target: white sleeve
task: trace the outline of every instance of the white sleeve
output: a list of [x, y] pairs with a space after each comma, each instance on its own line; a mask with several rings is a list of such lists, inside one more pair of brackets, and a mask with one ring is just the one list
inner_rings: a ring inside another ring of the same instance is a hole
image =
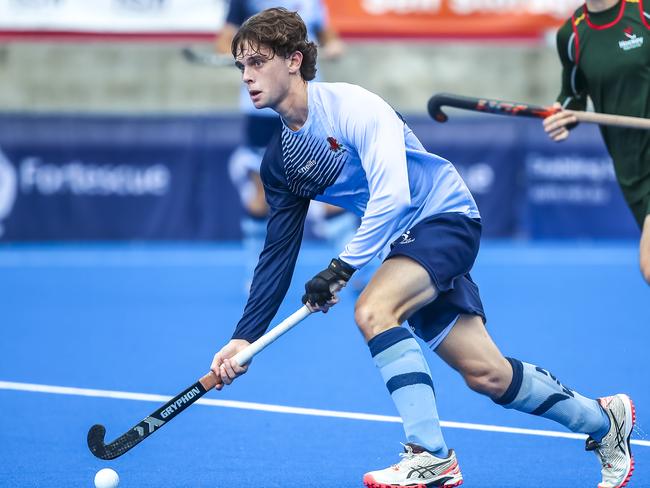
[[378, 97], [363, 98], [362, 103], [356, 103], [342, 114], [341, 124], [344, 138], [357, 150], [368, 182], [369, 198], [360, 226], [352, 240], [348, 243], [339, 258], [356, 268], [360, 268], [366, 264], [386, 246], [398, 227], [400, 219], [411, 204], [404, 136], [404, 123], [392, 108]]

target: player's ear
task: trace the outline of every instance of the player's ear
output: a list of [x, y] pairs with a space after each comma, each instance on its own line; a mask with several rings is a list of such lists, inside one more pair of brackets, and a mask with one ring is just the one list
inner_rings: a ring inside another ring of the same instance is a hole
[[303, 54], [299, 51], [295, 51], [287, 58], [288, 62], [288, 66], [290, 74], [294, 74], [299, 73], [302, 64], [303, 58]]

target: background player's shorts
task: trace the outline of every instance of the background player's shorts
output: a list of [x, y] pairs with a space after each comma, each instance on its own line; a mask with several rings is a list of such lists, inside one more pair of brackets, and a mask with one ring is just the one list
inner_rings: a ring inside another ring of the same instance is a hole
[[459, 314], [476, 314], [486, 320], [478, 288], [469, 275], [479, 249], [481, 226], [480, 220], [471, 218], [459, 213], [442, 213], [424, 220], [408, 230], [392, 243], [387, 259], [397, 256], [406, 256], [416, 261], [426, 269], [440, 294], [435, 300], [412, 315], [408, 320], [411, 329], [434, 348], [438, 345], [450, 330]]

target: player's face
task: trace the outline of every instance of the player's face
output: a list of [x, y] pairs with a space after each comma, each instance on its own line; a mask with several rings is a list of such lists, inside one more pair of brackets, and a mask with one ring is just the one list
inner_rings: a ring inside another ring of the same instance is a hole
[[242, 74], [242, 79], [248, 90], [251, 99], [255, 107], [259, 109], [267, 107], [273, 108], [280, 104], [288, 92], [290, 79], [290, 60], [278, 55], [273, 55], [272, 51], [264, 46], [254, 49], [247, 45], [242, 51], [235, 61]]

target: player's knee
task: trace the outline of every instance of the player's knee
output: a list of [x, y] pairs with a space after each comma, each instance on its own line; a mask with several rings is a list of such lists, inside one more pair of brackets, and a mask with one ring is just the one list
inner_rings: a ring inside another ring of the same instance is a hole
[[502, 396], [507, 389], [509, 380], [503, 373], [500, 368], [494, 367], [488, 364], [475, 364], [460, 372], [469, 388], [476, 392], [487, 396], [494, 399]]
[[383, 309], [377, 304], [371, 303], [373, 302], [362, 297], [356, 302], [354, 315], [355, 321], [365, 338], [369, 340], [387, 329], [398, 325], [397, 320], [393, 318], [391, 313]]

